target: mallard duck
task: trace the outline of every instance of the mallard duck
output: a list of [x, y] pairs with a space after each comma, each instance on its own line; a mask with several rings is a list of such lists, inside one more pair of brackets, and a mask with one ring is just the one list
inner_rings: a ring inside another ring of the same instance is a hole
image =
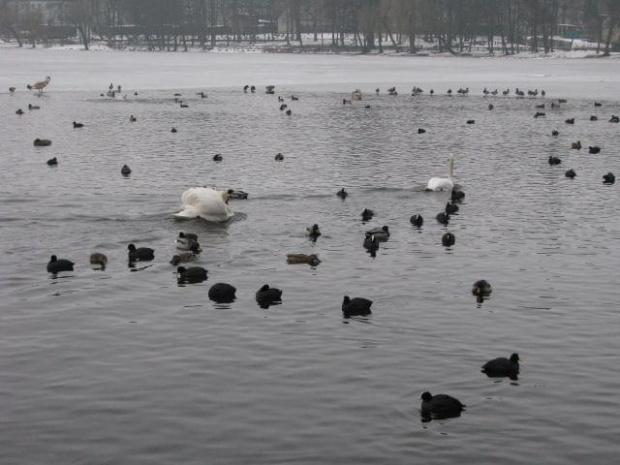
[[318, 266], [321, 262], [321, 261], [316, 254], [312, 254], [308, 255], [304, 254], [287, 254], [287, 264], [308, 264], [312, 266]]
[[98, 265], [100, 266], [102, 270], [104, 270], [106, 266], [108, 261], [107, 256], [102, 253], [97, 252], [93, 252], [90, 256], [90, 264], [93, 265]]

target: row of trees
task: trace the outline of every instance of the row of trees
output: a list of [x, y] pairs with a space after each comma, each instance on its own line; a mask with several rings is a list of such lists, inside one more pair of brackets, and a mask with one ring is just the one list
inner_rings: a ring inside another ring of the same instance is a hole
[[[279, 39], [288, 44], [316, 46], [321, 37], [321, 45], [339, 48], [354, 46], [365, 52], [386, 47], [413, 52], [417, 51], [419, 38], [434, 42], [440, 51], [455, 53], [469, 50], [483, 36], [489, 52], [514, 53], [526, 48], [532, 51], [552, 51], [559, 24], [569, 23], [579, 26], [588, 36], [604, 46], [604, 53], [609, 53], [615, 32], [620, 28], [620, 0], [68, 0], [44, 2], [50, 5], [45, 12], [26, 0], [0, 0], [0, 30], [18, 42], [27, 41], [34, 45], [41, 38], [45, 21], [72, 26], [79, 31], [80, 38], [87, 49], [93, 36], [116, 43], [120, 40], [147, 44], [150, 49], [184, 49], [197, 44], [205, 48], [215, 46], [219, 40], [252, 42], [268, 36], [269, 40]], [[309, 45], [304, 42], [302, 33], [313, 33], [313, 40]], [[50, 11], [54, 11], [56, 16], [50, 19]], [[278, 26], [282, 35], [275, 36]]]

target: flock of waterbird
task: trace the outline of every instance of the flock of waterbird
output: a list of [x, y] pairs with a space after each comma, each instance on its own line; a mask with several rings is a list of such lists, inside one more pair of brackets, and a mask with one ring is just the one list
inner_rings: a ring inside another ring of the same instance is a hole
[[[225, 221], [232, 217], [232, 212], [228, 206], [229, 199], [247, 199], [247, 193], [230, 189], [220, 190], [209, 187], [197, 187], [186, 190], [182, 197], [183, 204], [182, 211], [174, 216], [182, 218], [202, 218], [212, 221]], [[191, 284], [204, 282], [209, 272], [201, 266], [182, 266], [195, 260], [202, 251], [196, 234], [180, 232], [175, 240], [178, 251], [169, 262], [177, 268], [178, 284]], [[454, 182], [454, 156], [449, 154], [449, 177], [433, 177], [427, 182], [426, 191], [450, 191], [450, 199], [443, 210], [436, 215], [437, 223], [448, 225], [451, 215], [457, 213], [465, 195], [460, 186]], [[440, 419], [460, 416], [466, 406], [457, 399], [445, 394], [434, 395], [424, 391], [420, 410], [423, 420]], [[514, 353], [508, 358], [500, 357], [483, 364], [482, 372], [491, 377], [507, 377], [513, 380], [517, 379], [519, 372], [519, 355]], [[344, 296], [341, 308], [345, 318], [370, 315], [373, 302], [366, 298]], [[390, 233], [388, 225], [366, 231], [363, 246], [373, 257], [381, 242], [389, 241]], [[220, 303], [232, 303], [236, 297], [236, 288], [228, 283], [217, 283], [209, 289], [208, 295], [211, 300]], [[283, 291], [265, 284], [255, 294], [257, 303], [264, 308], [281, 302]], [[129, 267], [134, 267], [137, 262], [153, 261], [156, 253], [153, 249], [129, 244], [127, 250]], [[52, 255], [46, 270], [54, 274], [73, 270], [75, 265], [72, 261]], [[287, 254], [287, 264], [308, 264], [314, 268], [322, 262], [316, 254]], [[492, 288], [487, 280], [479, 280], [474, 283], [471, 291], [479, 303], [491, 295]], [[90, 257], [90, 264], [105, 270], [108, 260], [107, 256], [100, 252], [93, 252]], [[27, 86], [28, 90], [38, 90], [40, 95], [52, 79], [48, 76], [43, 80]], [[318, 223], [306, 228], [309, 239], [315, 241], [322, 235]], [[456, 239], [453, 233], [447, 232], [442, 237], [442, 245], [446, 247], [454, 246]], [[356, 88], [350, 99], [344, 98], [343, 105], [351, 104], [355, 101], [364, 99], [362, 92]], [[410, 217], [410, 223], [419, 229], [425, 223], [422, 215], [416, 214]], [[122, 91], [120, 85], [116, 88], [111, 84], [106, 96], [114, 98]], [[363, 222], [373, 218], [375, 212], [365, 207], [361, 214]], [[51, 140], [36, 138], [33, 144], [39, 148], [51, 145]], [[280, 110], [290, 116], [293, 112], [279, 95]], [[544, 117], [545, 102], [536, 105], [535, 118]], [[533, 98], [546, 96], [546, 91], [527, 90], [527, 96]], [[610, 172], [603, 176], [603, 183], [612, 184], [616, 181], [614, 174]], [[567, 100], [560, 99], [549, 104], [550, 109], [558, 109]], [[500, 95], [497, 89], [490, 91], [485, 87], [482, 93], [484, 97]], [[335, 194], [344, 201], [350, 195], [343, 187]], [[418, 96], [426, 91], [414, 85], [410, 95]], [[561, 159], [551, 155], [548, 160], [550, 165], [560, 165]], [[125, 164], [120, 171], [123, 176], [131, 176], [131, 169]], [[456, 89], [456, 94], [466, 96], [470, 91], [469, 87]], [[181, 94], [175, 94], [175, 100], [183, 109], [189, 106], [180, 99]], [[525, 98], [526, 92], [516, 87], [514, 93], [517, 98]], [[256, 86], [245, 85], [242, 92], [256, 93]], [[582, 150], [582, 143], [578, 140], [570, 145], [572, 150]], [[265, 94], [275, 95], [275, 86], [270, 85], [265, 87]], [[589, 153], [594, 154], [600, 153], [600, 146], [589, 146]], [[573, 178], [577, 175], [573, 168], [565, 172], [567, 178]], [[395, 86], [388, 89], [388, 96], [398, 96]], [[46, 162], [51, 166], [57, 165], [59, 160], [55, 157]], [[612, 115], [608, 122], [619, 123], [620, 117]], [[511, 95], [510, 88], [500, 91], [503, 97]], [[279, 152], [275, 157], [275, 161], [284, 161], [284, 156]], [[216, 154], [212, 159], [217, 162], [222, 161], [222, 154]], [[84, 124], [73, 121], [73, 128], [83, 128]], [[28, 110], [40, 110], [40, 106], [30, 104]], [[568, 118], [564, 123], [575, 124], [575, 118]], [[453, 97], [453, 89], [448, 89], [445, 95]], [[557, 137], [560, 131], [552, 130], [552, 136]], [[24, 115], [25, 111], [18, 109], [15, 114]], [[136, 119], [132, 114], [128, 120], [136, 123]], [[426, 130], [419, 127], [418, 134], [424, 134]], [[208, 96], [203, 92], [198, 92], [202, 99]], [[434, 89], [430, 89], [429, 96], [436, 95]], [[298, 101], [298, 97], [291, 95], [291, 101]], [[488, 104], [488, 110], [494, 110], [493, 104]], [[589, 120], [598, 121], [597, 117], [592, 115]], [[594, 107], [601, 107], [602, 103], [596, 102]], [[476, 124], [472, 118], [466, 124]], [[10, 87], [10, 93], [15, 92], [16, 88]], [[366, 109], [370, 109], [370, 104], [365, 104]], [[374, 93], [380, 94], [378, 87]]]

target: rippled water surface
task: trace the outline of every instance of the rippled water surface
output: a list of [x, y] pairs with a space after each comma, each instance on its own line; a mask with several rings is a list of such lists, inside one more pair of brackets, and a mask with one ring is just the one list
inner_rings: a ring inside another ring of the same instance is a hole
[[[612, 114], [620, 115], [619, 63], [611, 61], [532, 61], [290, 56], [232, 56], [5, 51], [0, 51], [1, 117], [0, 225], [2, 309], [0, 315], [0, 455], [2, 464], [80, 463], [99, 464], [217, 464], [610, 463], [616, 460], [620, 405], [618, 279], [620, 228], [617, 185], [603, 185], [602, 174], [620, 171], [620, 125], [606, 122]], [[224, 225], [172, 219], [185, 188], [207, 184], [249, 191], [249, 199], [230, 201], [236, 216]], [[197, 263], [209, 270], [208, 282], [178, 287], [170, 259], [179, 230], [197, 233], [204, 250]], [[448, 175], [447, 153], [455, 154], [455, 174], [467, 197], [447, 228], [434, 221], [450, 195], [423, 191], [429, 177]], [[455, 395], [468, 406], [461, 418], [421, 422], [419, 395], [424, 391]], [[479, 370], [484, 361], [518, 351], [522, 362], [519, 380], [487, 379]], [[547, 99], [482, 98], [483, 86], [546, 88]], [[371, 317], [344, 319], [340, 307], [345, 294], [374, 300]], [[392, 235], [373, 258], [361, 248], [366, 229], [388, 225]], [[125, 249], [131, 243], [155, 248], [155, 261], [130, 270]], [[210, 285], [228, 281], [239, 290], [233, 304], [215, 304], [206, 297]], [[253, 294], [265, 283], [284, 289], [282, 305], [258, 307]], [[52, 276], [44, 270], [51, 254], [76, 261], [75, 271]], [[492, 298], [479, 305], [471, 294], [471, 284], [482, 277], [493, 283]], [[286, 264], [286, 253], [317, 253], [323, 262], [317, 267]], [[40, 99], [24, 90], [23, 83], [51, 74], [52, 84]], [[128, 100], [100, 98], [110, 81], [124, 85]], [[94, 249], [108, 255], [107, 270], [92, 270], [87, 258]], [[364, 101], [342, 106], [343, 91], [359, 87], [367, 94]], [[432, 86], [437, 74], [436, 97], [408, 95], [412, 85]], [[446, 97], [446, 88], [472, 87], [469, 97]], [[314, 244], [303, 233], [314, 222], [324, 233]], [[454, 247], [443, 248], [440, 237], [448, 230], [457, 236]], [[422, 229], [412, 227], [408, 218], [417, 212], [426, 218]], [[375, 211], [375, 218], [363, 224], [360, 214], [365, 206]], [[257, 84], [257, 94], [242, 93], [239, 83]], [[198, 83], [215, 68], [219, 77], [205, 86]], [[277, 95], [283, 96], [293, 115], [281, 113]], [[51, 147], [33, 147], [36, 137], [52, 139]], [[552, 99], [567, 98], [561, 109], [549, 109]], [[351, 193], [344, 202], [334, 194], [344, 186]], [[545, 118], [532, 118], [541, 103], [546, 103]], [[549, 154], [563, 158], [560, 166], [548, 166]], [[184, 71], [175, 87], [174, 60]], [[266, 84], [276, 84], [276, 96], [262, 93]], [[384, 93], [391, 84], [402, 92], [395, 98]], [[190, 108], [180, 108], [173, 94], [180, 93]], [[123, 163], [133, 168], [130, 178], [120, 176]], [[589, 144], [602, 147], [599, 155], [588, 155]], [[578, 172], [574, 181], [563, 176], [568, 167]], [[51, 169], [45, 162], [56, 155], [60, 165]], [[584, 150], [569, 150], [575, 140], [582, 140]], [[123, 70], [131, 68], [131, 85], [124, 81]], [[8, 85], [19, 86], [13, 96], [5, 92]], [[288, 63], [285, 79], [276, 71]], [[74, 131], [72, 120], [86, 125]], [[28, 112], [28, 102], [42, 107]]]

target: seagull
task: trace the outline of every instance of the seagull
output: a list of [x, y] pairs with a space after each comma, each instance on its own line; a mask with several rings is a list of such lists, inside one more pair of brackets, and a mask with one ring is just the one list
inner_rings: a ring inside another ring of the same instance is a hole
[[28, 84], [27, 87], [30, 90], [34, 89], [39, 90], [39, 93], [42, 93], [43, 89], [44, 88], [48, 85], [51, 80], [51, 76], [47, 76], [44, 81], [39, 81], [32, 85]]

